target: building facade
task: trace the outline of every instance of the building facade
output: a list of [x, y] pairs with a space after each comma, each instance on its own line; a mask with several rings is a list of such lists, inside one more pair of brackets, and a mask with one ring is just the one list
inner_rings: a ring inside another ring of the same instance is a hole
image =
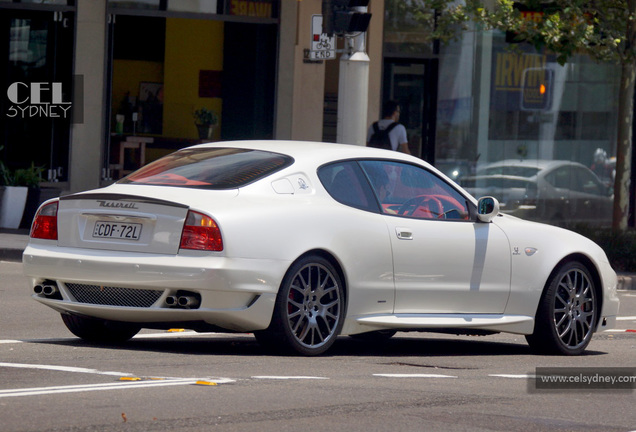
[[[312, 16], [321, 13], [321, 0], [0, 0], [0, 30], [4, 35], [0, 50], [0, 82], [8, 97], [0, 99], [0, 158], [12, 168], [34, 164], [46, 168], [44, 185], [65, 192], [74, 192], [106, 185], [139, 166], [200, 140], [281, 139], [336, 142], [339, 61], [308, 59], [312, 33]], [[378, 118], [383, 100], [399, 100], [412, 154], [429, 161], [476, 194], [496, 195], [511, 213], [555, 223], [571, 221], [610, 223], [612, 159], [615, 153], [619, 68], [580, 57], [562, 68], [552, 56], [524, 49], [514, 53], [508, 51], [504, 33], [468, 31], [459, 41], [443, 46], [426, 41], [426, 29], [405, 6], [417, 6], [417, 1], [371, 0], [369, 10], [373, 15], [367, 34], [366, 48], [369, 58], [367, 125]], [[194, 114], [204, 108], [215, 113], [217, 121], [211, 131], [199, 132]], [[568, 209], [556, 204], [567, 200]]]

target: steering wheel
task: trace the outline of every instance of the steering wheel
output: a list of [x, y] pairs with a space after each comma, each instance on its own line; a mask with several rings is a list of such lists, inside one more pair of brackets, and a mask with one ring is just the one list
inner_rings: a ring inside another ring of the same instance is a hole
[[437, 198], [433, 196], [425, 195], [421, 195], [408, 200], [403, 204], [402, 204], [398, 211], [398, 215], [412, 216], [420, 206], [426, 205], [426, 206], [433, 215], [438, 215], [433, 217], [434, 218], [443, 215], [444, 211], [442, 202]]

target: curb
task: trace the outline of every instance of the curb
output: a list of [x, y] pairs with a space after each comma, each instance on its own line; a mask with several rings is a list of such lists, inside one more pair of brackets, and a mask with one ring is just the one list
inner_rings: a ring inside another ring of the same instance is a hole
[[618, 280], [617, 287], [618, 290], [636, 290], [636, 275], [632, 275], [620, 274], [617, 277]]
[[22, 262], [22, 260], [23, 250], [17, 249], [0, 249], [0, 261], [18, 262]]

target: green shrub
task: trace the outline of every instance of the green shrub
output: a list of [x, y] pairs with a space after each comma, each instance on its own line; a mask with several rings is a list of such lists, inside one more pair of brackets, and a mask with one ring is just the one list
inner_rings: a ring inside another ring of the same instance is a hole
[[583, 225], [578, 225], [568, 228], [590, 239], [599, 245], [605, 252], [613, 268], [618, 272], [632, 272], [636, 273], [636, 229], [629, 229], [625, 231], [615, 230], [608, 228], [602, 228]]

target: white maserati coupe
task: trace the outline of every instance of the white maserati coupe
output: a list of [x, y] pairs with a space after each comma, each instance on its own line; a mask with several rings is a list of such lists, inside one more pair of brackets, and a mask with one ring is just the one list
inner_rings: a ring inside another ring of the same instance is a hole
[[603, 251], [590, 240], [566, 230], [499, 214], [497, 199], [486, 197], [477, 201], [443, 174], [418, 158], [394, 152], [349, 145], [286, 141], [247, 141], [204, 144], [180, 150], [148, 165], [106, 188], [69, 195], [45, 202], [36, 214], [23, 260], [25, 274], [31, 279], [34, 299], [58, 311], [72, 334], [89, 341], [110, 343], [128, 340], [142, 328], [166, 329], [180, 327], [199, 331], [252, 332], [260, 342], [300, 355], [318, 355], [328, 350], [340, 334], [372, 340], [390, 337], [398, 331], [437, 331], [476, 334], [503, 332], [523, 334], [531, 346], [541, 352], [569, 355], [583, 353], [595, 332], [614, 326], [619, 304], [616, 291], [616, 275]]

